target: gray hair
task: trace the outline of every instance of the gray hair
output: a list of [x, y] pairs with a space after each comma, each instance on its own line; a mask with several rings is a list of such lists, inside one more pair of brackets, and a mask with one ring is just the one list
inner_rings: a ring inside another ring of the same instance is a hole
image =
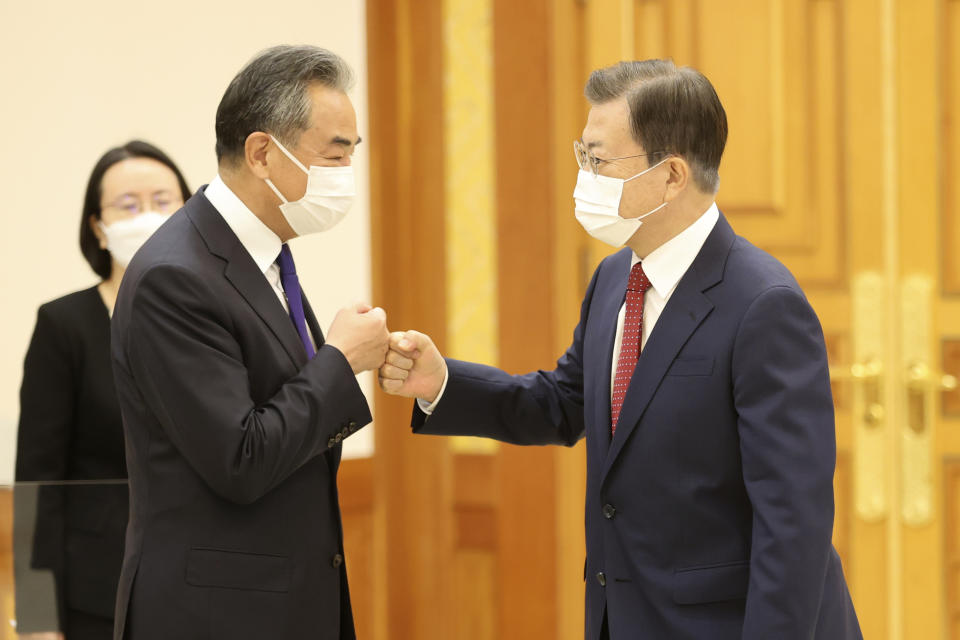
[[262, 51], [246, 64], [230, 83], [221, 100], [216, 115], [216, 153], [218, 161], [234, 160], [242, 155], [247, 137], [252, 133], [260, 131], [272, 134], [284, 143], [295, 147], [301, 133], [310, 127], [311, 104], [307, 88], [316, 83], [345, 92], [353, 85], [353, 73], [344, 60], [331, 51], [311, 45], [279, 45]]
[[625, 96], [629, 106], [632, 138], [648, 153], [648, 160], [652, 165], [670, 154], [683, 157], [691, 167], [693, 179], [699, 189], [706, 193], [715, 193], [719, 185], [719, 167], [728, 132], [725, 111], [713, 87], [707, 78], [691, 67], [676, 67], [671, 60], [624, 61], [592, 72], [583, 92], [591, 104], [602, 104]]

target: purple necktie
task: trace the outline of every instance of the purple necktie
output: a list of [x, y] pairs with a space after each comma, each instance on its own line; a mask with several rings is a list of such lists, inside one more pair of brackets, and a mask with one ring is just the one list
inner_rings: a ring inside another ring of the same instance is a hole
[[309, 358], [313, 358], [316, 354], [315, 349], [307, 329], [299, 281], [296, 273], [294, 261], [288, 245], [284, 243], [277, 261], [279, 267], [282, 286], [286, 295], [289, 307], [289, 313]]

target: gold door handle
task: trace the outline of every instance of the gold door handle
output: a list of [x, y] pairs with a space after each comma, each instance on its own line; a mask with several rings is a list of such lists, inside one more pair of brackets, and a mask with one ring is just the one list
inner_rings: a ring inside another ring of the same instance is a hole
[[847, 381], [853, 383], [853, 423], [856, 453], [855, 462], [855, 504], [858, 515], [865, 521], [876, 521], [884, 517], [887, 511], [887, 498], [883, 476], [884, 472], [885, 428], [887, 417], [883, 396], [884, 366], [878, 357], [869, 357], [850, 366], [832, 369], [830, 376], [832, 381]]
[[918, 362], [911, 365], [908, 369], [906, 379], [908, 388], [919, 391], [933, 390], [934, 391], [951, 391], [957, 388], [957, 378], [952, 375], [932, 371], [926, 363]]
[[922, 526], [930, 522], [934, 515], [933, 446], [936, 420], [935, 409], [939, 393], [957, 387], [956, 378], [933, 369], [929, 364], [932, 355], [931, 342], [931, 317], [933, 282], [925, 276], [912, 276], [904, 279], [901, 288], [902, 364], [902, 389], [899, 393], [905, 411], [898, 420], [900, 465], [901, 519], [909, 526]]
[[866, 427], [871, 428], [876, 427], [882, 424], [886, 415], [885, 409], [881, 399], [881, 386], [883, 374], [883, 364], [878, 358], [871, 358], [863, 362], [854, 364], [850, 366], [830, 370], [830, 377], [832, 381], [850, 381], [858, 385], [862, 394], [863, 402], [859, 404], [859, 418]]
[[887, 408], [887, 381], [890, 371], [884, 338], [886, 331], [886, 317], [881, 311], [889, 297], [884, 277], [876, 272], [864, 272], [855, 276], [852, 282], [852, 326], [851, 333], [853, 365], [837, 369], [832, 375], [833, 380], [843, 380], [851, 382], [851, 421], [853, 445], [853, 501], [856, 515], [865, 522], [878, 522], [887, 516], [889, 509], [889, 485], [886, 474], [889, 467], [889, 412]]

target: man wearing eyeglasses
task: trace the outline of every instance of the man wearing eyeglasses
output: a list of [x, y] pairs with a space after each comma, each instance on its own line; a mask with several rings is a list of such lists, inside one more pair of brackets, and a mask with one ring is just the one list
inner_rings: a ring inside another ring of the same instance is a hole
[[826, 353], [820, 323], [794, 278], [778, 261], [735, 234], [715, 203], [727, 127], [725, 112], [710, 82], [695, 70], [659, 60], [621, 63], [592, 73], [584, 91], [592, 106], [581, 139], [573, 144], [580, 170], [574, 195], [576, 216], [588, 233], [620, 250], [601, 262], [588, 287], [572, 344], [553, 369], [515, 377], [492, 367], [442, 358], [429, 337], [414, 331], [391, 334], [391, 350], [380, 373], [381, 386], [390, 393], [417, 398], [412, 427], [420, 434], [478, 435], [518, 444], [572, 444], [586, 436], [586, 639], [846, 639], [862, 637], [831, 536], [834, 511], [832, 480], [835, 463], [835, 427]]

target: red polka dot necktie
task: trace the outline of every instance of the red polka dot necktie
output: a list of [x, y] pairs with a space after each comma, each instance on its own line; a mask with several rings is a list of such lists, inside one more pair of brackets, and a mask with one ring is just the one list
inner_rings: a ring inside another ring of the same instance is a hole
[[615, 433], [623, 402], [639, 357], [641, 349], [644, 295], [652, 285], [643, 271], [641, 263], [637, 263], [631, 269], [626, 292], [626, 309], [621, 348], [617, 364], [611, 403], [611, 436]]

